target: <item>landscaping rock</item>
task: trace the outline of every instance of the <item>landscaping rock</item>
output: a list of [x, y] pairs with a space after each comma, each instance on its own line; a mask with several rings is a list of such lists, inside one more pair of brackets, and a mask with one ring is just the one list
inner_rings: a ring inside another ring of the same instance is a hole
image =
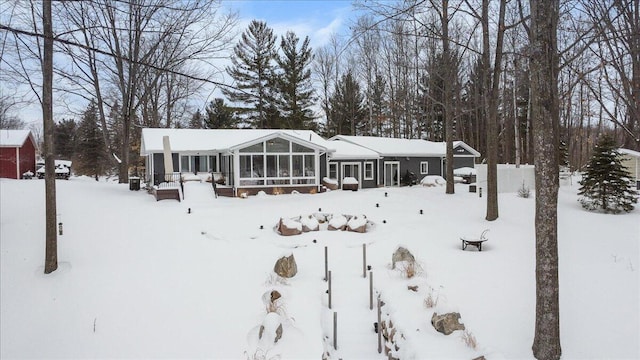
[[278, 231], [281, 235], [286, 236], [298, 235], [302, 233], [302, 224], [294, 220], [281, 218], [278, 224]]
[[397, 262], [404, 261], [408, 262], [415, 263], [415, 259], [413, 255], [406, 248], [402, 247], [398, 247], [398, 249], [393, 253], [392, 258], [392, 269], [395, 269], [396, 265]]
[[334, 214], [329, 221], [328, 228], [328, 230], [345, 230], [347, 225], [348, 220], [347, 219], [344, 215]]
[[347, 230], [349, 231], [361, 233], [365, 233], [366, 232], [366, 228], [367, 222], [366, 216], [362, 215], [356, 215], [358, 216], [354, 216], [350, 219], [349, 220], [347, 224]]
[[314, 231], [318, 231], [319, 229], [319, 223], [318, 219], [314, 216], [313, 215], [309, 215], [301, 218], [302, 227], [302, 231], [305, 232]]
[[297, 274], [297, 265], [293, 254], [289, 255], [291, 256], [286, 257], [284, 256], [278, 259], [274, 267], [274, 272], [280, 276], [286, 278], [291, 278]]
[[268, 313], [265, 317], [260, 327], [259, 332], [259, 338], [261, 341], [264, 337], [268, 342], [273, 341], [273, 343], [277, 343], [282, 337], [283, 330], [279, 315], [275, 313]]
[[434, 312], [432, 316], [431, 322], [433, 326], [437, 331], [446, 335], [450, 335], [452, 333], [457, 330], [465, 330], [464, 324], [459, 324], [460, 314], [456, 312], [439, 315]]

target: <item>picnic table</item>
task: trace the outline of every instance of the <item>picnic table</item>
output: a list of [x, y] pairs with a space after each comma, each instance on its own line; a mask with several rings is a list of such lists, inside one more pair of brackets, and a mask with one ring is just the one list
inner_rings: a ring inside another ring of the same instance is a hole
[[481, 234], [479, 238], [474, 237], [466, 236], [461, 237], [460, 239], [462, 242], [462, 250], [464, 250], [470, 245], [474, 246], [480, 251], [482, 251], [482, 246], [483, 242], [487, 241], [486, 234], [489, 230], [490, 229], [485, 229]]

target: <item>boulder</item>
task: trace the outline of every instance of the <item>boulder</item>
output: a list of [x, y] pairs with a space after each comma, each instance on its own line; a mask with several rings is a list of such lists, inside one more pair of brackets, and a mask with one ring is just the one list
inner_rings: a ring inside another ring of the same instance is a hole
[[350, 219], [349, 220], [347, 224], [347, 230], [349, 231], [361, 233], [365, 233], [366, 232], [366, 228], [367, 222], [366, 216], [362, 215], [358, 215], [354, 216]]
[[393, 253], [392, 258], [392, 269], [395, 269], [396, 265], [396, 263], [401, 261], [405, 261], [408, 263], [415, 263], [415, 259], [414, 257], [410, 252], [410, 251], [403, 247], [398, 247], [398, 249]]
[[277, 260], [274, 267], [274, 272], [280, 276], [284, 278], [291, 278], [297, 274], [297, 265], [293, 253], [289, 256], [284, 256]]
[[332, 215], [328, 225], [328, 230], [345, 230], [347, 226], [348, 219], [343, 215], [337, 214], [333, 214], [335, 215]]
[[276, 343], [281, 339], [283, 331], [282, 324], [279, 315], [275, 313], [268, 313], [265, 317], [261, 325], [260, 325], [258, 337], [261, 341], [265, 337], [265, 341]]
[[281, 235], [286, 236], [298, 235], [302, 233], [302, 224], [294, 220], [281, 218], [278, 224], [278, 231]]
[[317, 218], [313, 215], [307, 215], [309, 216], [305, 216], [301, 217], [302, 229], [303, 232], [316, 231], [320, 230], [319, 229], [319, 222]]
[[460, 324], [459, 320], [461, 316], [460, 314], [456, 312], [439, 315], [434, 312], [432, 316], [431, 322], [433, 326], [437, 331], [446, 335], [450, 335], [452, 333], [457, 330], [465, 330], [464, 324]]

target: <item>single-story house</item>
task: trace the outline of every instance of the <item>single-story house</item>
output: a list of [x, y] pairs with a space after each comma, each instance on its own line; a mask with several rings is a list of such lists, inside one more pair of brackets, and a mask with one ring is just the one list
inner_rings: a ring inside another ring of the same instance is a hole
[[0, 131], [0, 177], [5, 178], [19, 179], [23, 177], [23, 174], [30, 172], [32, 176], [36, 173], [36, 142], [34, 137], [30, 130], [8, 130], [4, 129]]
[[[346, 177], [354, 177], [360, 181], [360, 187], [365, 188], [381, 186], [398, 186], [410, 179], [420, 181], [424, 176], [433, 175], [445, 176], [446, 143], [415, 139], [390, 138], [367, 136], [353, 136], [337, 135], [328, 140], [335, 144], [336, 152], [329, 155], [329, 177], [340, 180]], [[454, 168], [468, 167], [473, 168], [475, 164], [475, 158], [480, 156], [480, 153], [462, 141], [455, 141], [453, 145], [454, 159]]]
[[[413, 173], [416, 181], [427, 175], [444, 175], [445, 144], [415, 139], [402, 139], [359, 136], [335, 136], [327, 140], [310, 130], [254, 129], [174, 129], [146, 128], [142, 130], [141, 156], [145, 157], [145, 179], [156, 186], [175, 178], [175, 174], [201, 174], [216, 183], [217, 194], [229, 196], [253, 195], [261, 191], [272, 194], [293, 192], [318, 192], [323, 190], [323, 180], [330, 179], [341, 187], [344, 178], [356, 178], [359, 188], [371, 188], [383, 186], [399, 186], [406, 174]], [[454, 167], [474, 167], [475, 158], [481, 154], [463, 142], [454, 142]]]
[[622, 165], [625, 166], [632, 176], [632, 180], [636, 185], [636, 189], [640, 190], [640, 152], [628, 149], [622, 148], [618, 150], [622, 157]]
[[174, 173], [214, 174], [218, 195], [233, 196], [253, 195], [261, 191], [274, 194], [296, 191], [308, 193], [322, 190], [321, 179], [326, 176], [327, 153], [333, 151], [330, 143], [312, 131], [304, 130], [256, 129], [175, 129], [146, 128], [142, 130], [141, 149], [141, 156], [145, 157], [145, 176], [147, 181], [153, 184], [159, 184], [167, 178], [165, 171], [165, 151], [164, 138], [168, 139], [171, 164]]

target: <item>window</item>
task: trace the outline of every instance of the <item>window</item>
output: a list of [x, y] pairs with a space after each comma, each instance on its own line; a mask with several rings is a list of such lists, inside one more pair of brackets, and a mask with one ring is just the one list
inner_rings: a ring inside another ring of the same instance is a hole
[[428, 174], [428, 162], [426, 161], [424, 161], [420, 163], [420, 173], [423, 174]]
[[190, 163], [189, 160], [189, 156], [181, 156], [181, 166], [180, 171], [183, 172], [189, 172], [190, 170], [190, 166], [189, 168]]
[[314, 152], [314, 150], [312, 149], [296, 143], [293, 143], [292, 146], [292, 152], [297, 153], [305, 153]]
[[262, 142], [255, 144], [245, 148], [238, 150], [241, 152], [247, 152], [262, 153], [264, 150], [264, 143]]
[[275, 139], [268, 140], [266, 143], [266, 152], [271, 153], [288, 153], [289, 151], [289, 141], [279, 138], [273, 138]]
[[338, 170], [338, 165], [339, 164], [331, 162], [333, 163], [329, 163], [329, 167], [328, 176], [330, 179], [338, 179], [338, 175], [337, 168]]
[[374, 176], [373, 166], [373, 162], [365, 162], [364, 165], [364, 180], [373, 180]]
[[212, 172], [216, 172], [220, 170], [218, 170], [217, 161], [217, 156], [209, 156], [209, 171]]

